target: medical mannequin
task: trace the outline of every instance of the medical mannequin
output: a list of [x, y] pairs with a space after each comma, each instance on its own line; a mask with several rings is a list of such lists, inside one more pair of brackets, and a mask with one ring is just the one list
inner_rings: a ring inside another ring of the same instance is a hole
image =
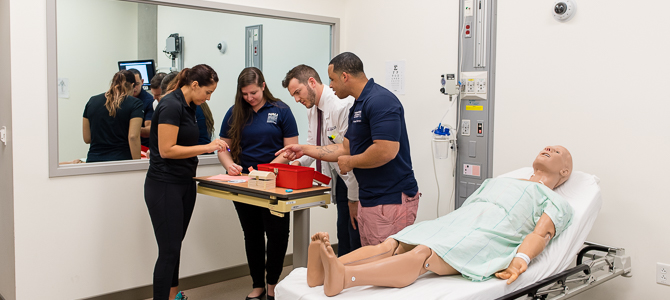
[[[313, 236], [308, 250], [307, 281], [310, 287], [324, 284], [324, 293], [328, 296], [335, 296], [344, 289], [356, 286], [369, 285], [393, 287], [404, 287], [415, 281], [417, 277], [429, 270], [439, 275], [453, 275], [462, 274], [440, 257], [434, 250], [423, 244], [410, 244], [399, 241], [402, 232], [387, 239], [381, 244], [374, 246], [366, 246], [339, 258], [335, 254], [331, 246], [328, 233], [318, 233]], [[490, 270], [489, 275], [481, 275], [478, 280], [487, 280], [493, 272], [497, 278], [508, 280], [507, 284], [512, 283], [526, 270], [530, 261], [541, 253], [552, 238], [558, 233], [556, 229], [564, 230], [570, 223], [572, 211], [568, 203], [551, 191], [568, 180], [572, 170], [572, 159], [568, 150], [561, 146], [550, 146], [543, 149], [533, 162], [534, 175], [528, 180], [535, 183], [513, 179], [504, 180], [517, 182], [554, 196], [556, 199], [549, 203], [550, 207], [544, 210], [531, 201], [536, 215], [535, 226], [524, 232], [514, 233], [525, 235], [515, 252], [511, 247], [513, 257], [506, 267]], [[566, 213], [562, 215], [557, 213], [556, 207], [562, 207]], [[468, 236], [457, 231], [453, 231], [445, 234]], [[422, 225], [418, 223], [403, 230], [411, 232], [413, 227]], [[473, 213], [481, 215], [487, 212], [475, 210]], [[492, 257], [491, 261], [500, 262], [500, 258]], [[481, 187], [469, 200], [484, 188], [484, 183]], [[529, 188], [520, 191], [525, 194]], [[555, 224], [552, 218], [561, 224]], [[469, 241], [475, 245], [478, 241]], [[495, 185], [494, 180], [488, 185]], [[467, 200], [464, 205], [461, 210], [468, 204]], [[489, 265], [481, 262], [480, 265]]]

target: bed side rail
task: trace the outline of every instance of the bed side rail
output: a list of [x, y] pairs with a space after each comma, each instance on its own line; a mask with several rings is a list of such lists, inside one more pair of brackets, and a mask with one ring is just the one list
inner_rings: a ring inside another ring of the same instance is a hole
[[[530, 297], [535, 300], [547, 299], [550, 294], [555, 295], [552, 299], [567, 299], [618, 276], [631, 277], [631, 262], [629, 257], [625, 255], [625, 250], [622, 248], [616, 248], [588, 242], [586, 242], [584, 247], [578, 254], [576, 267], [567, 270], [546, 278], [528, 286], [498, 298], [495, 300], [510, 300], [522, 297]], [[568, 284], [573, 287], [571, 289]]]
[[581, 264], [575, 267], [546, 278], [542, 280], [532, 284], [522, 289], [513, 292], [501, 297], [500, 297], [495, 300], [510, 300], [515, 299], [526, 296], [533, 297], [533, 299], [544, 299], [542, 298], [538, 298], [539, 290], [545, 287], [549, 287], [557, 283], [565, 283], [568, 277], [572, 275], [584, 272], [590, 271], [590, 267], [585, 264]]

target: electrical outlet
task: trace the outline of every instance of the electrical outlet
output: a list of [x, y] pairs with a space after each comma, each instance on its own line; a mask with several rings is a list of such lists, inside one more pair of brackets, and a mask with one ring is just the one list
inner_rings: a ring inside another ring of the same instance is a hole
[[474, 93], [475, 91], [475, 84], [474, 80], [471, 79], [466, 82], [466, 92], [469, 93]]
[[464, 136], [470, 136], [470, 127], [471, 123], [470, 120], [462, 120], [461, 129], [461, 135]]
[[657, 284], [670, 285], [670, 265], [668, 264], [661, 263], [657, 263], [656, 272], [656, 280]]
[[476, 93], [485, 94], [487, 93], [486, 84], [486, 79], [484, 78], [482, 79], [477, 79], [476, 86]]

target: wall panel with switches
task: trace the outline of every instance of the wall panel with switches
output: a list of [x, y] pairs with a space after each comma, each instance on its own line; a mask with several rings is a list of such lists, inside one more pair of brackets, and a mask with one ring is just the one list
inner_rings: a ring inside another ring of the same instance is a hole
[[246, 58], [245, 67], [256, 67], [262, 71], [262, 36], [263, 34], [262, 25], [256, 25], [252, 26], [246, 26], [246, 40], [245, 44], [246, 48], [245, 57]]
[[456, 175], [456, 195], [455, 208], [459, 208], [472, 193], [488, 178], [492, 177], [493, 131], [493, 124], [495, 76], [495, 41], [497, 0], [461, 0], [460, 18], [459, 29], [459, 68], [458, 79], [460, 86], [460, 104], [459, 117], [460, 129], [457, 133], [457, 143], [458, 149]]

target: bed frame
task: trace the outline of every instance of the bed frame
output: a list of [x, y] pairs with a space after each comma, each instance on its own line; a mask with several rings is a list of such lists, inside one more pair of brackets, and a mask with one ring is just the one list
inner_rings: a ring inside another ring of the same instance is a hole
[[519, 290], [498, 298], [495, 300], [509, 300], [528, 297], [534, 300], [549, 300], [567, 299], [572, 297], [610, 280], [618, 276], [631, 277], [632, 273], [631, 260], [629, 256], [625, 255], [625, 249], [612, 247], [589, 242], [587, 241], [582, 249], [577, 255], [576, 266], [570, 269], [544, 279]]

